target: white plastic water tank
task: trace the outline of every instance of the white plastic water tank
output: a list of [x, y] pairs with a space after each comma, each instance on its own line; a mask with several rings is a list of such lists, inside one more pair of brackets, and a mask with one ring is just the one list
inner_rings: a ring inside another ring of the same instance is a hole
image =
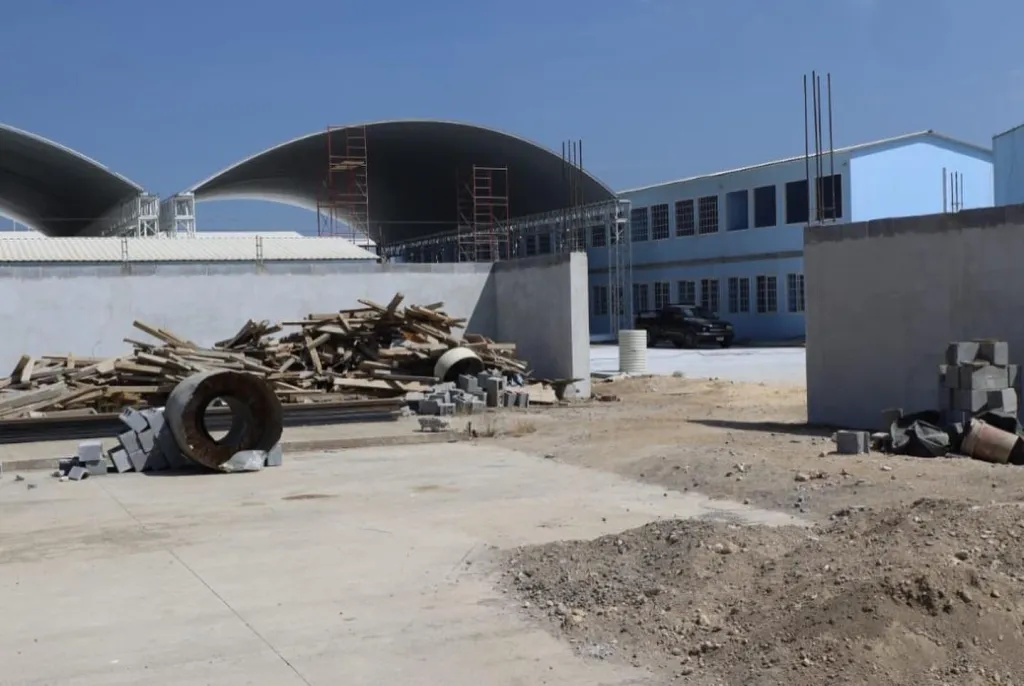
[[618, 332], [619, 372], [627, 374], [647, 374], [647, 332], [643, 330], [621, 330]]

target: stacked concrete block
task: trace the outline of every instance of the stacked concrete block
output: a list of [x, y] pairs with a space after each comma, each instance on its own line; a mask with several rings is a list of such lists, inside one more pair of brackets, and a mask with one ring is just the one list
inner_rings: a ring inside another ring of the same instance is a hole
[[529, 408], [529, 392], [508, 387], [508, 379], [498, 370], [488, 370], [475, 375], [460, 375], [456, 382], [436, 385], [423, 393], [408, 393], [406, 399], [420, 416], [444, 416], [456, 414], [479, 414], [490, 408], [515, 407]]
[[869, 432], [863, 431], [856, 431], [843, 430], [835, 432], [836, 452], [839, 454], [848, 455], [869, 453], [871, 442], [871, 436]]
[[939, 366], [939, 408], [947, 421], [965, 423], [973, 417], [986, 412], [995, 411], [1017, 415], [1018, 409], [1019, 366], [1009, 364], [1008, 344], [1003, 341], [984, 340], [952, 343], [946, 350], [946, 364]]

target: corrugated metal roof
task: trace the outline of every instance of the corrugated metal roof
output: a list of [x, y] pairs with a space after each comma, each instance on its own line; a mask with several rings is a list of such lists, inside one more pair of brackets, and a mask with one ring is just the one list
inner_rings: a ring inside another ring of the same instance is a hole
[[0, 263], [53, 262], [77, 263], [166, 262], [314, 261], [319, 260], [376, 260], [377, 256], [359, 247], [345, 238], [330, 237], [304, 238], [274, 237], [212, 237], [201, 240], [185, 238], [125, 238], [109, 237], [43, 238], [12, 236], [0, 236]]
[[[930, 130], [916, 132], [833, 149], [832, 153], [845, 153], [856, 152], [890, 144], [908, 142], [919, 138], [930, 137], [972, 149], [979, 153], [991, 155], [992, 151], [987, 148]], [[676, 184], [691, 182], [696, 180], [719, 177], [797, 161], [803, 161], [806, 156], [800, 155], [757, 164], [716, 172], [692, 176], [618, 191], [619, 195], [631, 193]]]

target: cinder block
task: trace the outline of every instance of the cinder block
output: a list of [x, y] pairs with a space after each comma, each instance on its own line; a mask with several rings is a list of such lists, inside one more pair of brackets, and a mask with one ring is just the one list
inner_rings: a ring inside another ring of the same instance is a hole
[[968, 341], [966, 342], [955, 342], [948, 345], [946, 352], [946, 363], [949, 365], [959, 365], [974, 362], [978, 355], [980, 344], [976, 341]]
[[479, 384], [476, 377], [471, 375], [460, 375], [457, 383], [460, 390], [468, 392], [472, 392], [478, 388]]
[[848, 431], [845, 430], [836, 432], [835, 440], [838, 453], [847, 455], [860, 454], [869, 452], [870, 440], [870, 433], [863, 431]]
[[90, 474], [88, 470], [84, 467], [80, 466], [73, 466], [69, 471], [67, 476], [71, 480], [76, 481], [81, 480], [87, 478]]
[[134, 470], [138, 472], [142, 472], [146, 470], [146, 467], [148, 456], [140, 451], [125, 451]]
[[191, 461], [182, 453], [172, 432], [168, 424], [164, 424], [156, 438], [156, 446], [159, 450], [166, 460], [170, 469], [175, 470], [187, 469], [192, 466]]
[[155, 448], [155, 436], [151, 429], [147, 429], [136, 433], [140, 447], [142, 452], [148, 454]]
[[994, 365], [1005, 366], [1009, 364], [1009, 351], [1007, 341], [987, 340], [978, 341], [979, 346], [976, 359], [989, 362]]
[[1007, 365], [1008, 385], [1019, 392], [1020, 390], [1020, 366], [1015, 364]]
[[444, 403], [438, 403], [438, 415], [443, 416], [453, 416], [455, 413], [455, 403], [446, 402]]
[[124, 448], [127, 453], [143, 453], [141, 445], [139, 442], [138, 435], [135, 431], [127, 431], [117, 436], [120, 446]]
[[954, 392], [954, 397], [953, 410], [959, 410], [973, 414], [981, 412], [987, 408], [988, 400], [988, 391], [978, 390], [959, 390]]
[[131, 430], [137, 432], [145, 430], [149, 427], [148, 421], [143, 413], [133, 408], [125, 408], [119, 416], [120, 421]]
[[108, 453], [110, 459], [118, 473], [125, 473], [134, 469], [126, 451], [121, 447], [117, 447], [110, 450]]
[[505, 378], [496, 376], [487, 378], [483, 385], [483, 389], [486, 395], [486, 403], [488, 407], [499, 407], [499, 395], [505, 391]]
[[962, 365], [956, 368], [959, 372], [959, 388], [963, 390], [984, 391], [995, 391], [1009, 387], [1009, 377], [1007, 367], [980, 362]]
[[952, 389], [958, 389], [960, 386], [960, 376], [959, 371], [960, 367], [948, 365], [939, 365], [939, 382], [941, 387]]
[[989, 391], [987, 395], [986, 409], [994, 411], [1000, 410], [1006, 412], [1016, 414], [1018, 410], [1018, 398], [1016, 390], [1009, 388], [999, 390]]
[[419, 404], [419, 414], [428, 416], [437, 415], [440, 413], [439, 407], [440, 403], [438, 401], [430, 399], [424, 399]]
[[84, 441], [78, 444], [76, 454], [79, 462], [85, 463], [96, 462], [103, 459], [104, 454], [102, 442], [98, 440], [91, 440], [89, 441]]
[[[890, 408], [882, 411], [882, 425], [881, 430], [888, 433], [891, 429], [893, 423], [903, 418], [904, 413], [902, 408]], [[948, 404], [951, 398], [947, 395], [945, 398], [946, 406], [944, 406], [940, 403], [939, 411], [949, 409]]]
[[283, 451], [280, 443], [277, 443], [271, 450], [267, 452], [266, 465], [268, 467], [277, 467], [282, 465], [283, 461]]
[[87, 470], [91, 476], [104, 476], [108, 474], [109, 466], [105, 458], [98, 461], [94, 461], [82, 464]]
[[148, 409], [141, 411], [148, 423], [148, 427], [154, 435], [158, 435], [165, 424], [163, 413], [162, 411], [155, 409]]

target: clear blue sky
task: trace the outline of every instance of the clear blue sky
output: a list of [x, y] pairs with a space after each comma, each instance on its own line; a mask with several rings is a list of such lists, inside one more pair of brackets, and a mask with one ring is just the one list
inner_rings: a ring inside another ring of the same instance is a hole
[[[622, 188], [799, 154], [803, 149], [801, 75], [813, 69], [832, 72], [836, 146], [929, 128], [989, 146], [992, 135], [1024, 121], [1024, 2], [1009, 0], [485, 0], [173, 0], [5, 0], [0, 7], [0, 62], [2, 69], [0, 121], [46, 136], [90, 155], [155, 192], [167, 195], [272, 144], [334, 124], [394, 118], [442, 118], [494, 126], [557, 149], [568, 138], [584, 140], [586, 167], [614, 187]], [[307, 228], [316, 226], [313, 213], [261, 203], [216, 202], [199, 205], [200, 226], [211, 229]]]

